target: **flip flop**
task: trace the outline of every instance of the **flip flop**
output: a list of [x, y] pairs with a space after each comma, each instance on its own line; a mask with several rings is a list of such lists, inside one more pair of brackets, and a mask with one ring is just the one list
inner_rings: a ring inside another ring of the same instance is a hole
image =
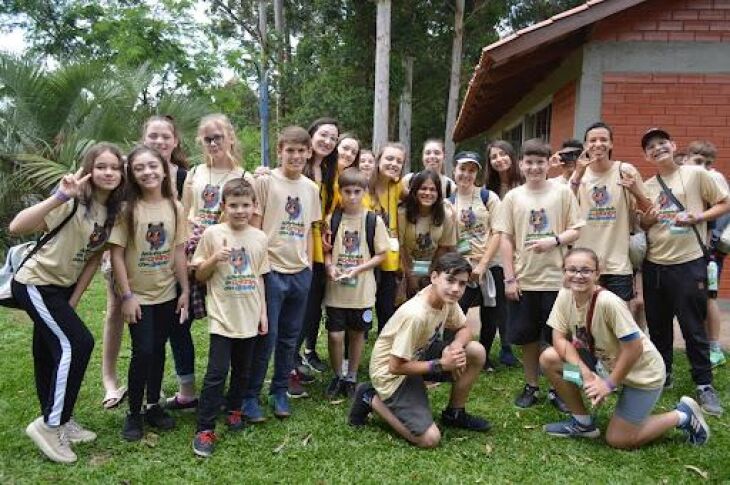
[[110, 410], [118, 407], [127, 395], [127, 387], [123, 386], [113, 391], [107, 392], [102, 402], [104, 409]]

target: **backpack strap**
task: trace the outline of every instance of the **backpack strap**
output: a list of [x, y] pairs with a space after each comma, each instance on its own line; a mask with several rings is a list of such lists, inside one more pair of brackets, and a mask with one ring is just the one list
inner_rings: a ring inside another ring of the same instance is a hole
[[72, 210], [62, 221], [60, 224], [42, 236], [37, 243], [29, 252], [14, 271], [17, 273], [23, 265], [45, 245], [58, 234], [65, 225], [73, 218], [77, 211], [78, 207], [78, 199], [74, 198]]
[[599, 294], [603, 289], [602, 287], [597, 287], [592, 296], [587, 313], [585, 325], [587, 330], [588, 341], [589, 347], [591, 354], [595, 354], [595, 346], [594, 339], [592, 333], [592, 323], [596, 304], [597, 298]]
[[338, 205], [334, 210], [331, 217], [330, 223], [331, 239], [330, 243], [334, 244], [336, 237], [342, 218], [342, 210]]
[[480, 196], [483, 203], [486, 209], [489, 198], [489, 190], [485, 187], [481, 187], [480, 192]]
[[456, 203], [456, 195], [457, 194], [453, 193], [449, 196], [448, 197], [448, 201], [453, 205], [457, 204]]
[[451, 200], [452, 196], [452, 186], [451, 182], [447, 181], [446, 188], [446, 193], [445, 195], [447, 199]]
[[[684, 211], [686, 210], [684, 206], [677, 198], [666, 184], [662, 178], [661, 175], [657, 173], [656, 176], [657, 180], [665, 193], [680, 211]], [[704, 243], [695, 223], [691, 227], [695, 235], [704, 256], [709, 262], [711, 255], [707, 247]], [[679, 174], [681, 179], [681, 172], [680, 174]]]
[[366, 214], [366, 240], [371, 258], [375, 256], [375, 251], [374, 242], [376, 227], [377, 219], [377, 215], [372, 211], [368, 211]]

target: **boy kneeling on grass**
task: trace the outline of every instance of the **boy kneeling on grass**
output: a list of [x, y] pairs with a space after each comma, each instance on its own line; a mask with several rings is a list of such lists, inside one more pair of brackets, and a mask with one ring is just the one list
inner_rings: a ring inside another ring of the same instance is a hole
[[[326, 309], [330, 363], [336, 374], [326, 390], [327, 399], [332, 400], [343, 394], [352, 399], [355, 392], [357, 373], [364, 344], [364, 335], [372, 325], [376, 291], [375, 268], [382, 263], [389, 245], [387, 230], [383, 221], [375, 213], [363, 210], [362, 201], [369, 180], [357, 168], [348, 168], [338, 177], [342, 208], [337, 208], [327, 221], [332, 231], [332, 249], [325, 257], [325, 266], [328, 277], [324, 302]], [[345, 332], [349, 342], [349, 364], [347, 374], [342, 376]]]
[[[458, 303], [465, 290], [471, 271], [471, 265], [463, 256], [452, 252], [443, 255], [432, 264], [430, 276], [431, 284], [399, 308], [384, 327], [373, 348], [370, 365], [371, 384], [360, 384], [357, 388], [348, 421], [353, 426], [365, 425], [369, 412], [374, 411], [390, 425], [398, 434], [418, 447], [431, 448], [437, 446], [441, 438], [439, 429], [434, 422], [424, 380], [440, 381], [453, 379], [449, 404], [441, 414], [442, 424], [477, 431], [487, 431], [491, 425], [485, 420], [465, 412], [466, 399], [483, 366], [486, 356], [482, 345], [472, 340], [471, 330], [466, 326], [466, 318]], [[445, 329], [455, 332], [453, 341], [447, 345], [443, 338]]]
[[600, 276], [598, 256], [589, 248], [572, 248], [565, 257], [563, 267], [565, 288], [561, 289], [547, 323], [553, 330], [553, 346], [542, 353], [540, 363], [547, 377], [565, 402], [572, 416], [567, 420], [545, 425], [544, 430], [552, 436], [597, 438], [600, 433], [580, 394], [580, 386], [593, 406], [599, 406], [611, 393], [618, 392], [616, 408], [606, 430], [606, 441], [611, 447], [623, 449], [636, 448], [656, 440], [674, 427], [685, 432], [691, 444], [704, 445], [710, 437], [710, 430], [696, 401], [686, 395], [681, 398], [675, 410], [655, 415], [651, 414], [662, 393], [665, 376], [664, 363], [657, 349], [636, 324], [627, 305], [619, 297], [597, 285]]
[[214, 431], [229, 367], [231, 371], [230, 384], [226, 400], [228, 413], [226, 423], [230, 431], [240, 431], [244, 426], [241, 410], [244, 392], [248, 383], [257, 335], [265, 335], [268, 331], [268, 324], [263, 277], [269, 270], [266, 233], [248, 224], [257, 205], [253, 187], [242, 178], [229, 180], [223, 187], [221, 204], [225, 222], [210, 227], [204, 232], [196, 249], [192, 262], [197, 267], [196, 276], [199, 281], [207, 283], [206, 305], [210, 323], [209, 360], [198, 407], [197, 432], [192, 444], [195, 455], [209, 457], [214, 449], [216, 438]]

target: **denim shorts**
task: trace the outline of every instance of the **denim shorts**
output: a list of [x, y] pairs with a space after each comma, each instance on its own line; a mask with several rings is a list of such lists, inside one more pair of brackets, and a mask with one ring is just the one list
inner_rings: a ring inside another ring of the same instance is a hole
[[651, 414], [663, 391], [662, 387], [655, 389], [641, 389], [624, 385], [618, 399], [614, 414], [635, 425], [639, 425], [645, 421]]

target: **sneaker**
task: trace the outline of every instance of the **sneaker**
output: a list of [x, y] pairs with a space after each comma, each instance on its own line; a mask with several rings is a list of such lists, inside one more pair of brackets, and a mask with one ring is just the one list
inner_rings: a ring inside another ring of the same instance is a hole
[[572, 415], [568, 420], [547, 424], [543, 427], [544, 431], [551, 436], [564, 437], [577, 437], [596, 438], [600, 436], [600, 430], [592, 423], [586, 426], [578, 422]]
[[723, 408], [717, 395], [716, 392], [712, 386], [708, 386], [701, 390], [697, 390], [697, 396], [703, 411], [708, 414], [713, 416], [720, 417], [723, 413]]
[[207, 430], [196, 433], [192, 446], [195, 455], [202, 457], [207, 457], [211, 456], [214, 450], [217, 437], [213, 430]]
[[240, 431], [244, 428], [245, 424], [243, 418], [243, 413], [239, 410], [234, 410], [227, 413], [226, 419], [226, 424], [229, 431], [233, 432]]
[[289, 374], [288, 381], [288, 386], [287, 393], [288, 397], [295, 399], [300, 398], [308, 397], [309, 395], [306, 390], [302, 385], [300, 378], [300, 374], [295, 370]]
[[303, 361], [304, 365], [314, 372], [319, 373], [326, 371], [328, 367], [320, 358], [315, 350], [309, 352], [305, 351], [303, 357]]
[[198, 405], [198, 398], [186, 400], [180, 397], [179, 394], [175, 394], [175, 396], [168, 398], [165, 402], [165, 409], [175, 411], [181, 410], [182, 411], [191, 411], [196, 409]]
[[343, 393], [344, 381], [339, 376], [335, 376], [330, 382], [325, 391], [325, 395], [328, 400], [332, 401], [336, 399]]
[[463, 409], [446, 408], [442, 411], [441, 420], [444, 425], [454, 427], [475, 431], [486, 432], [491, 428], [491, 424], [485, 419], [469, 414]]
[[71, 443], [75, 444], [78, 443], [86, 443], [93, 442], [97, 437], [96, 433], [93, 432], [84, 428], [72, 418], [68, 422], [63, 425], [65, 433]]
[[357, 383], [353, 381], [345, 380], [343, 382], [343, 387], [342, 391], [345, 396], [349, 399], [353, 399], [355, 397], [355, 393], [357, 385]]
[[287, 418], [291, 416], [291, 412], [286, 391], [277, 393], [269, 395], [269, 403], [273, 410], [274, 416], [281, 419]]
[[362, 426], [366, 425], [368, 416], [372, 411], [371, 403], [376, 391], [370, 383], [362, 383], [357, 386], [348, 418], [348, 423], [353, 426]]
[[160, 406], [156, 404], [147, 408], [144, 415], [146, 424], [164, 430], [169, 430], [174, 428], [176, 424], [175, 419]]
[[710, 430], [704, 418], [702, 410], [695, 400], [687, 396], [683, 396], [680, 400], [676, 407], [677, 410], [687, 415], [688, 419], [685, 424], [678, 427], [687, 433], [689, 442], [694, 445], [701, 445], [706, 443], [710, 436]]
[[513, 353], [512, 348], [508, 346], [504, 347], [500, 350], [499, 358], [499, 362], [504, 365], [508, 367], [520, 367], [520, 362], [517, 358]]
[[251, 423], [256, 424], [265, 422], [266, 420], [264, 413], [259, 404], [258, 398], [244, 398], [242, 409], [242, 412], [248, 422]]
[[127, 441], [137, 441], [141, 440], [144, 434], [143, 425], [143, 418], [141, 414], [134, 414], [128, 413], [126, 416], [121, 436]]
[[495, 372], [495, 367], [494, 365], [489, 358], [487, 358], [484, 363], [483, 368], [484, 372], [490, 373]]
[[726, 364], [726, 358], [724, 353], [720, 350], [721, 351], [710, 351], [710, 361], [713, 368]]
[[72, 463], [76, 461], [77, 457], [70, 446], [70, 442], [63, 427], [50, 427], [46, 425], [42, 416], [40, 416], [26, 427], [26, 434], [47, 457], [54, 462], [63, 463]]
[[536, 404], [537, 404], [539, 395], [539, 388], [532, 386], [526, 383], [522, 392], [515, 400], [515, 406], [522, 408], [528, 408]]
[[564, 401], [560, 397], [554, 389], [550, 388], [547, 394], [547, 400], [558, 410], [562, 413], [566, 414], [570, 414], [570, 411]]
[[673, 380], [672, 375], [671, 373], [667, 373], [664, 384], [664, 389], [673, 389], [674, 385], [673, 384]]

